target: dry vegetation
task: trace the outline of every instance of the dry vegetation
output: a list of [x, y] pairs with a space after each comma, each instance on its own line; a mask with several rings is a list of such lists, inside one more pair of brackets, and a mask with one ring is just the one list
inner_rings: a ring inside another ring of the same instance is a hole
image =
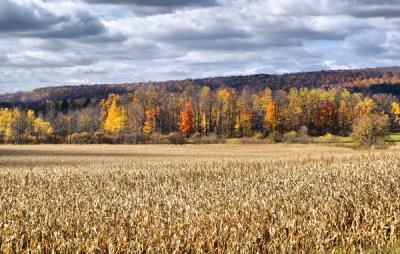
[[179, 253], [183, 252], [230, 253], [238, 252], [247, 253], [346, 253], [381, 250], [392, 251], [399, 245], [400, 229], [400, 149], [396, 147], [383, 151], [355, 151], [342, 148], [294, 145], [248, 145], [158, 146], [0, 146], [0, 240], [1, 252], [8, 253], [34, 252], [47, 253], [55, 252], [124, 253]]

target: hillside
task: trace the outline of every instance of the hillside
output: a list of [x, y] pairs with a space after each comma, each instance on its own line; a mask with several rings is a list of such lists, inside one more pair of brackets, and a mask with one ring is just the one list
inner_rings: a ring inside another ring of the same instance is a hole
[[287, 90], [293, 87], [323, 88], [342, 87], [347, 87], [353, 91], [368, 93], [390, 93], [396, 95], [400, 95], [400, 86], [392, 86], [392, 84], [398, 84], [400, 79], [400, 67], [387, 67], [383, 68], [325, 71], [297, 73], [278, 75], [261, 74], [242, 76], [217, 77], [198, 79], [175, 80], [160, 82], [137, 83], [114, 85], [116, 84], [104, 84], [73, 86], [49, 87], [36, 89], [30, 92], [22, 92], [0, 95], [0, 106], [15, 106], [28, 103], [39, 103], [48, 100], [55, 101], [59, 101], [75, 99], [95, 99], [107, 98], [110, 93], [119, 94], [125, 94], [133, 92], [142, 86], [153, 86], [157, 88], [165, 87], [168, 91], [181, 92], [189, 85], [202, 86], [207, 85], [213, 90], [223, 87], [232, 87], [240, 91], [245, 87], [248, 86], [255, 90], [259, 90], [268, 87], [274, 90], [282, 89]]
[[197, 138], [204, 135], [209, 139], [211, 134], [217, 137], [203, 142], [218, 143], [220, 138], [251, 137], [257, 134], [262, 137], [278, 133], [277, 140], [281, 140], [280, 135], [297, 131], [317, 136], [328, 134], [349, 136], [352, 126], [360, 116], [368, 117], [372, 115], [383, 117], [377, 122], [384, 122], [386, 127], [394, 133], [399, 131], [400, 110], [399, 97], [400, 93], [399, 68], [378, 68], [371, 69], [340, 71], [327, 71], [278, 75], [258, 75], [223, 77], [189, 80], [113, 85], [102, 85], [48, 88], [37, 89], [31, 92], [3, 95], [0, 107], [0, 142], [11, 143], [138, 143], [159, 142], [182, 143], [184, 139], [196, 134]]

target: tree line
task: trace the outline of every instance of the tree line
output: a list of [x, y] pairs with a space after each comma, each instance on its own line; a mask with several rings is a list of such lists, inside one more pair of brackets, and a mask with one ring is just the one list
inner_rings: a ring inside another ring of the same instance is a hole
[[22, 92], [0, 95], [0, 107], [12, 107], [21, 105], [30, 105], [31, 108], [47, 100], [56, 101], [84, 99], [89, 98], [105, 98], [112, 93], [121, 95], [135, 92], [143, 87], [153, 86], [164, 87], [170, 92], [183, 92], [187, 86], [193, 85], [202, 87], [207, 86], [214, 90], [224, 87], [230, 87], [234, 88], [238, 91], [242, 91], [244, 87], [249, 85], [256, 90], [261, 90], [267, 87], [273, 90], [283, 89], [287, 91], [291, 88], [305, 87], [310, 88], [322, 88], [345, 87], [354, 92], [363, 92], [364, 94], [385, 93], [389, 93], [400, 96], [400, 86], [395, 84], [400, 84], [400, 67], [386, 67], [384, 68], [371, 68], [352, 70], [338, 70], [292, 73], [277, 75], [262, 74], [218, 77], [213, 77], [198, 79], [172, 80], [157, 82], [141, 82], [137, 83], [113, 84], [82, 85], [78, 86], [62, 86], [41, 88], [28, 92]]
[[376, 94], [369, 96], [342, 88], [292, 88], [288, 90], [255, 89], [247, 85], [240, 91], [231, 87], [212, 89], [207, 86], [188, 85], [183, 91], [174, 91], [158, 86], [143, 86], [131, 93], [122, 95], [111, 94], [105, 99], [89, 99], [79, 106], [73, 105], [72, 101], [47, 101], [45, 110], [33, 110], [25, 107], [4, 108], [0, 109], [0, 142], [5, 143], [170, 143], [181, 143], [187, 138], [210, 138], [216, 139], [231, 137], [250, 137], [256, 135], [264, 137], [291, 132], [306, 131], [308, 135], [317, 136], [328, 134], [347, 136], [351, 133], [353, 124], [359, 118], [370, 115], [385, 115], [389, 120], [389, 129], [394, 132], [399, 130], [400, 113], [399, 98], [390, 94]]

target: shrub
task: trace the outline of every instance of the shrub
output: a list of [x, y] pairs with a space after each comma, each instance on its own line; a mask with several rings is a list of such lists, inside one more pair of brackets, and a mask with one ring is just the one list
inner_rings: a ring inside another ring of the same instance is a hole
[[280, 132], [276, 131], [275, 131], [271, 133], [270, 133], [268, 137], [267, 136], [267, 141], [270, 143], [277, 143], [282, 142], [282, 134]]
[[168, 135], [163, 135], [161, 138], [161, 143], [164, 144], [170, 144], [170, 141]]
[[125, 144], [130, 142], [132, 138], [133, 137], [129, 135], [131, 134], [125, 133], [123, 133], [119, 132], [121, 133], [116, 133], [112, 135], [109, 136], [111, 143], [116, 144]]
[[258, 132], [254, 135], [253, 139], [264, 139], [265, 137], [266, 136], [262, 133]]
[[194, 143], [197, 144], [201, 144], [202, 138], [201, 134], [199, 132], [195, 132], [197, 133], [193, 134], [192, 138]]
[[328, 133], [323, 136], [317, 138], [316, 141], [318, 143], [338, 143], [340, 142], [340, 138], [337, 136], [330, 134], [332, 133]]
[[94, 135], [94, 143], [99, 144], [103, 144], [105, 139], [104, 133], [100, 132], [95, 132]]
[[81, 133], [73, 133], [73, 134], [69, 136], [69, 140], [74, 144], [88, 144], [92, 143], [91, 137], [89, 133], [85, 132]]
[[306, 136], [300, 136], [297, 138], [297, 142], [303, 144], [307, 144], [312, 143], [312, 138], [308, 135], [304, 135]]
[[169, 142], [172, 144], [184, 144], [185, 142], [185, 138], [181, 133], [177, 132], [173, 132], [168, 135]]
[[208, 144], [217, 144], [221, 142], [220, 138], [214, 133], [212, 133], [210, 134], [204, 138], [203, 139], [203, 143]]
[[301, 126], [301, 127], [298, 132], [300, 136], [308, 136], [308, 128], [305, 126]]
[[299, 136], [297, 132], [293, 131], [292, 131], [285, 133], [283, 136], [283, 141], [289, 143], [296, 143], [297, 141], [298, 136]]
[[297, 138], [297, 142], [304, 144], [307, 144], [312, 142], [312, 140], [310, 136], [308, 134], [308, 128], [306, 126], [302, 126], [299, 130], [298, 133], [299, 137]]
[[373, 114], [365, 116], [355, 119], [353, 124], [352, 129], [351, 137], [355, 144], [362, 147], [381, 148], [385, 147], [385, 138], [389, 133], [389, 118], [387, 115], [379, 114]]
[[150, 138], [148, 135], [142, 132], [138, 132], [133, 134], [133, 143], [138, 144], [142, 144], [147, 142]]
[[161, 144], [162, 142], [162, 135], [159, 133], [155, 133], [150, 136], [150, 141], [151, 139], [152, 144]]

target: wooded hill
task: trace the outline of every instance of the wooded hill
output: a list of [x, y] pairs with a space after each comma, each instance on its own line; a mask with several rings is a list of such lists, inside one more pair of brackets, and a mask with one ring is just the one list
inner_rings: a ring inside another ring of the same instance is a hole
[[88, 99], [103, 99], [107, 98], [109, 94], [124, 94], [133, 93], [142, 87], [154, 87], [155, 90], [163, 88], [170, 92], [182, 93], [189, 85], [200, 87], [206, 86], [210, 87], [212, 91], [227, 87], [234, 88], [239, 92], [248, 87], [255, 91], [263, 90], [267, 87], [274, 91], [281, 89], [287, 91], [291, 88], [323, 88], [327, 89], [336, 87], [345, 88], [352, 92], [361, 92], [366, 95], [383, 93], [387, 93], [400, 96], [400, 67], [387, 67], [383, 68], [375, 68], [348, 70], [340, 70], [296, 73], [279, 75], [262, 74], [241, 76], [217, 77], [198, 79], [175, 80], [160, 82], [145, 82], [126, 84], [104, 84], [73, 86], [49, 87], [36, 89], [30, 92], [22, 92], [0, 95], [0, 107], [10, 107], [21, 106], [24, 108], [37, 108], [40, 103], [47, 101], [58, 101]]

